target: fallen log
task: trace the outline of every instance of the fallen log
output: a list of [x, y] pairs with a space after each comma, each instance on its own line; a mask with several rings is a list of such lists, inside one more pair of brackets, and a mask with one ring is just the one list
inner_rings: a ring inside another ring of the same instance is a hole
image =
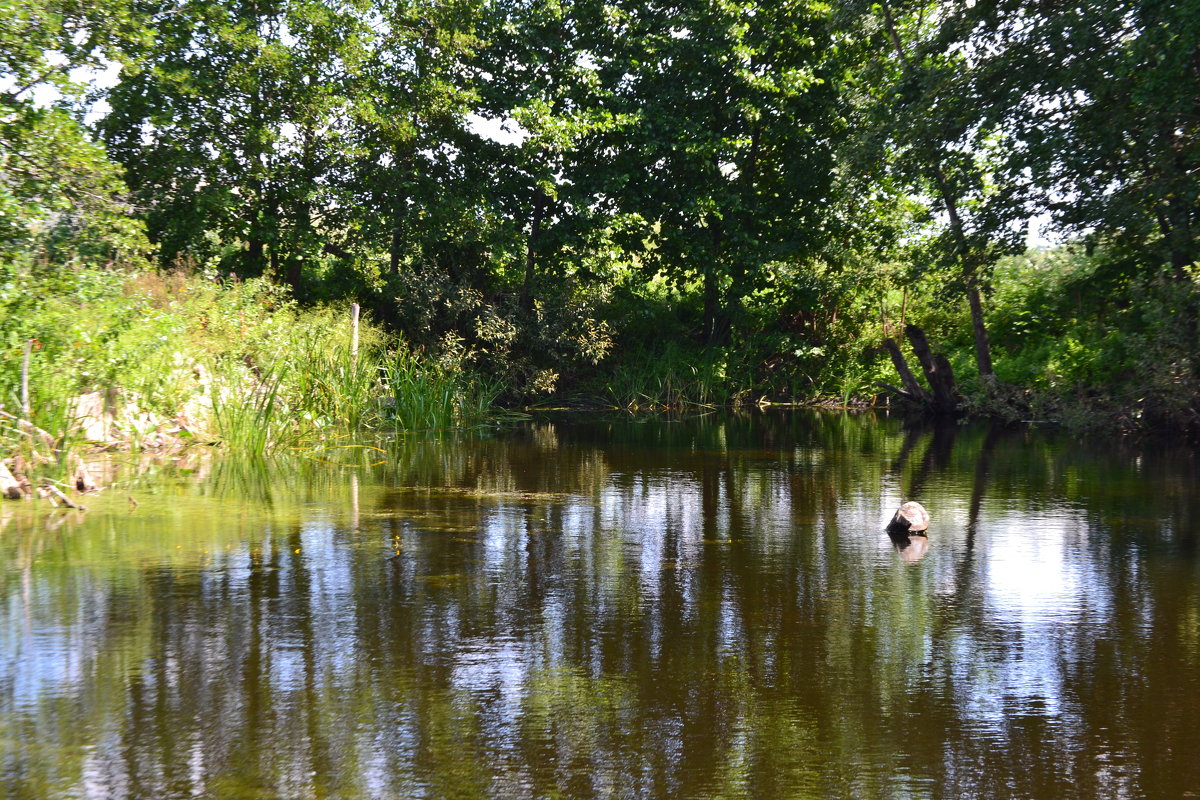
[[16, 422], [18, 428], [29, 437], [36, 437], [40, 438], [50, 451], [55, 454], [59, 453], [56, 439], [50, 434], [27, 420], [9, 413], [0, 408], [0, 417]]
[[39, 488], [39, 494], [44, 497], [50, 500], [52, 504], [56, 506], [63, 505], [67, 507], [83, 511], [87, 510], [86, 506], [74, 502], [63, 492], [46, 479]]
[[873, 384], [887, 390], [900, 397], [913, 402], [918, 403], [924, 402], [924, 398], [916, 396], [908, 391], [882, 381], [877, 381]]
[[904, 387], [903, 391], [897, 390], [901, 395], [920, 402], [928, 403], [932, 398], [930, 393], [920, 386], [910, 368], [897, 342], [889, 337], [884, 339], [883, 346], [888, 352]]

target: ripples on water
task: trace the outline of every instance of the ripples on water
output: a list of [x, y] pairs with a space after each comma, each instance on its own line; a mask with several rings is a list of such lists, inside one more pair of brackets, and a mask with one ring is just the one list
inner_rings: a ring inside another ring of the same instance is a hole
[[[897, 421], [827, 414], [708, 416], [691, 420], [538, 422], [484, 441], [401, 443], [382, 464], [337, 467], [302, 461], [265, 473], [225, 462], [201, 479], [166, 472], [97, 497], [88, 516], [60, 516], [19, 504], [0, 506], [0, 798], [482, 797], [1099, 798], [1200, 796], [1200, 577], [1196, 557], [1196, 471], [1189, 451], [1088, 446], [1050, 432], [969, 428], [904, 429]], [[900, 552], [882, 529], [900, 500], [915, 497], [934, 513], [929, 539]]]

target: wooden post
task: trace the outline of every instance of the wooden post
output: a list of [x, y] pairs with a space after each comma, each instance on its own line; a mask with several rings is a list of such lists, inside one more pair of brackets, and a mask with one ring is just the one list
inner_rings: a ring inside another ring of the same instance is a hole
[[360, 310], [360, 305], [354, 302], [351, 306], [351, 354], [353, 363], [357, 365], [357, 361], [359, 342], [359, 332]]
[[21, 396], [22, 414], [27, 421], [31, 416], [31, 407], [29, 395], [29, 367], [33, 341], [34, 340], [30, 339], [25, 342], [22, 366], [21, 379]]

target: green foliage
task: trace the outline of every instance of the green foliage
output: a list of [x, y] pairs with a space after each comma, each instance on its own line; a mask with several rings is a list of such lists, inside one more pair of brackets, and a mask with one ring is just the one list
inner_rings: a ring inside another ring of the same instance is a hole
[[1057, 225], [1079, 236], [1095, 235], [1141, 253], [1142, 270], [1156, 272], [1169, 263], [1180, 280], [1185, 269], [1200, 257], [1195, 233], [1200, 222], [1196, 169], [1200, 159], [1200, 122], [1195, 114], [1196, 86], [1200, 73], [1194, 46], [1200, 35], [1200, 18], [1193, 3], [1164, 3], [1153, 0], [1125, 0], [1081, 9], [1049, 4], [1033, 11], [1020, 2], [992, 2], [959, 7], [946, 21], [944, 45], [970, 40], [979, 56], [971, 91], [978, 97], [975, 115], [1002, 120], [1019, 145], [1007, 148], [997, 163], [1005, 175], [1030, 182], [1031, 198], [1054, 216]]
[[1064, 418], [1077, 424], [1096, 423], [1138, 427], [1167, 425], [1175, 429], [1196, 427], [1200, 385], [1195, 354], [1200, 348], [1194, 311], [1200, 292], [1200, 282], [1183, 283], [1164, 273], [1149, 277], [1120, 249], [1102, 249], [1089, 256], [1082, 247], [1067, 246], [1029, 251], [1026, 255], [1002, 259], [996, 266], [989, 316], [998, 385], [981, 382], [973, 371], [972, 344], [965, 331], [967, 315], [965, 304], [917, 303], [910, 312], [947, 351], [961, 386], [968, 396], [967, 411], [1009, 418]]
[[144, 31], [132, 21], [128, 4], [122, 0], [98, 8], [62, 0], [29, 3], [0, 2], [0, 260], [37, 260], [62, 267], [77, 263], [136, 262], [149, 252], [142, 224], [131, 216], [121, 170], [79, 122], [79, 105], [84, 89], [72, 81], [72, 70], [96, 68]]
[[[0, 267], [0, 313], [6, 321], [0, 341], [0, 403], [11, 411], [20, 408], [20, 372], [25, 342], [34, 340], [29, 383], [33, 423], [55, 435], [69, 436], [75, 428], [76, 398], [90, 392], [116, 390], [115, 436], [137, 444], [153, 434], [189, 435], [218, 440], [233, 449], [259, 454], [393, 425], [408, 431], [443, 428], [480, 418], [490, 407], [498, 392], [495, 384], [469, 377], [465, 360], [418, 355], [367, 321], [360, 326], [358, 351], [353, 350], [350, 320], [345, 308], [299, 308], [284, 289], [266, 280], [216, 282], [212, 277], [96, 269], [66, 271]], [[16, 430], [5, 430], [3, 437], [14, 440]]]
[[679, 409], [695, 406], [711, 407], [729, 404], [737, 390], [735, 381], [728, 373], [728, 354], [721, 350], [699, 347], [685, 348], [669, 340], [657, 348], [648, 348], [626, 354], [625, 358], [613, 368], [602, 389], [602, 400], [617, 407], [633, 411], [641, 409]]
[[[1196, 16], [1190, 7], [1133, 0], [1087, 9], [1004, 1], [947, 6], [918, 0], [839, 4], [684, 1], [665, 6], [635, 2], [431, 0], [106, 3], [104, 9], [48, 0], [0, 6], [0, 301], [15, 321], [0, 329], [2, 402], [14, 404], [16, 351], [29, 337], [41, 341], [33, 366], [39, 414], [69, 428], [67, 397], [117, 385], [147, 414], [169, 419], [195, 395], [200, 375], [230, 440], [254, 450], [384, 423], [424, 430], [468, 419], [495, 398], [519, 405], [590, 397], [625, 406], [805, 399], [848, 404], [875, 394], [875, 381], [895, 382], [879, 340], [916, 320], [950, 359], [975, 408], [1020, 404], [1023, 390], [1058, 399], [1106, 394], [1131, 407], [1155, 403], [1180, 415], [1194, 403], [1197, 231]], [[1103, 248], [1095, 259], [1061, 251], [1016, 259], [1028, 218], [1039, 213]], [[319, 308], [354, 300], [397, 339], [374, 333], [351, 355], [342, 313]], [[71, 82], [72, 70], [121, 66], [116, 86], [89, 94]], [[984, 322], [991, 329], [997, 385], [984, 352]], [[147, 273], [148, 235], [166, 272]], [[254, 400], [236, 409], [216, 384]], [[82, 122], [94, 118], [103, 148]]]

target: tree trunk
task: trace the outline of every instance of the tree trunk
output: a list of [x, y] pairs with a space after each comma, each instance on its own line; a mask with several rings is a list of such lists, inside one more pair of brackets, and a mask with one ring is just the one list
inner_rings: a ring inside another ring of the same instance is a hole
[[980, 292], [973, 280], [968, 290], [976, 353], [976, 359], [979, 372], [982, 377], [988, 378], [995, 377], [990, 353], [990, 344], [985, 324]]
[[704, 311], [703, 328], [705, 344], [711, 346], [721, 346], [729, 342], [731, 330], [731, 321], [730, 316], [721, 299], [719, 274], [710, 269], [704, 272]]
[[302, 272], [302, 268], [303, 260], [297, 254], [291, 254], [288, 259], [288, 265], [286, 277], [286, 281], [293, 291], [293, 296], [297, 295], [299, 291]]
[[[265, 250], [265, 243], [256, 230], [250, 236], [245, 257], [245, 277], [254, 277], [262, 274], [264, 270]], [[257, 220], [252, 220], [251, 224], [257, 228]]]
[[714, 224], [710, 229], [712, 246], [710, 261], [703, 268], [704, 296], [704, 319], [703, 323], [705, 343], [711, 346], [719, 346], [728, 342], [731, 325], [728, 310], [722, 298], [720, 275], [717, 265], [721, 263], [722, 253], [723, 233], [718, 225]]
[[915, 399], [927, 403], [932, 400], [932, 396], [919, 384], [911, 370], [897, 342], [890, 337], [884, 339], [883, 345], [888, 352], [897, 371], [900, 376], [904, 390]]
[[542, 225], [545, 209], [546, 199], [539, 189], [533, 204], [529, 237], [528, 235], [524, 276], [519, 300], [521, 308], [527, 312], [531, 312], [533, 308], [533, 284], [536, 271], [537, 252], [542, 232]]
[[971, 314], [977, 366], [980, 376], [984, 378], [994, 378], [994, 372], [990, 355], [990, 344], [984, 319], [981, 299], [974, 270], [968, 259], [969, 247], [964, 228], [957, 206], [957, 200], [950, 190], [947, 179], [939, 166], [934, 166], [938, 187], [947, 210], [947, 214], [956, 243], [957, 255], [966, 285]]
[[933, 353], [924, 332], [914, 324], [905, 327], [905, 333], [920, 363], [933, 394], [932, 410], [938, 413], [953, 413], [957, 406], [957, 389], [949, 363], [943, 355]]
[[391, 275], [398, 275], [403, 254], [404, 232], [407, 192], [403, 191], [408, 177], [408, 152], [403, 146], [397, 145], [393, 152], [393, 161], [394, 179], [392, 188], [391, 217], [392, 230], [389, 247], [389, 267]]
[[716, 339], [717, 319], [719, 312], [719, 288], [716, 274], [709, 268], [703, 272], [703, 289], [704, 293], [703, 326], [704, 339], [706, 344], [714, 344]]

